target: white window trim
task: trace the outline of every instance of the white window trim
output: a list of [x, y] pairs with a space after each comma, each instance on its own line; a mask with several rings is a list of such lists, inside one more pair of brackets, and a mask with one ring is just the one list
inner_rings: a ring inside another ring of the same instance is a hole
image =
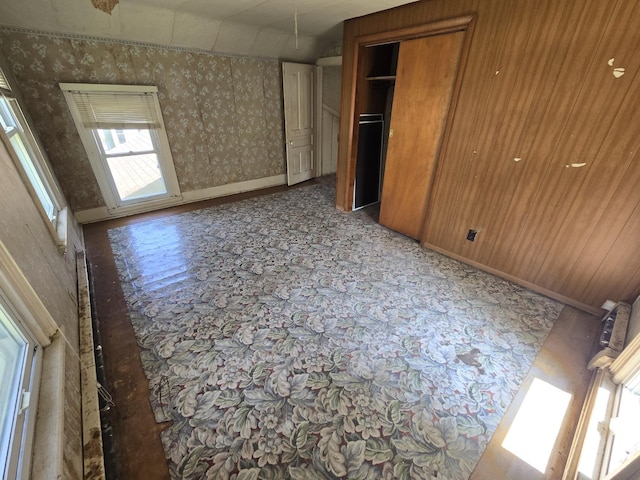
[[[125, 215], [139, 213], [155, 208], [160, 208], [180, 203], [182, 199], [164, 123], [157, 95], [158, 89], [154, 86], [125, 85], [87, 84], [59, 83], [60, 88], [63, 92], [81, 139], [86, 151], [108, 211], [113, 215]], [[80, 114], [71, 93], [75, 92], [127, 93], [153, 93], [154, 103], [160, 125], [156, 137], [158, 142], [159, 152], [158, 159], [168, 194], [146, 200], [126, 201], [120, 201], [114, 193], [114, 187], [112, 183], [111, 176], [107, 171], [94, 136], [92, 130], [83, 126]]]
[[0, 242], [0, 288], [5, 294], [18, 315], [22, 318], [30, 332], [34, 335], [37, 341], [44, 347], [48, 346], [51, 342], [51, 337], [58, 331], [58, 326], [23, 274], [2, 242]]
[[3, 243], [0, 240], [0, 287], [4, 298], [36, 340], [44, 349], [42, 363], [42, 374], [32, 384], [33, 406], [38, 396], [38, 390], [47, 399], [46, 406], [37, 409], [33, 447], [33, 453], [30, 457], [31, 463], [31, 479], [36, 480], [48, 478], [62, 478], [63, 466], [64, 398], [64, 357], [65, 345], [60, 335], [55, 335], [59, 329], [56, 323]]
[[56, 219], [53, 223], [42, 205], [35, 190], [22, 165], [7, 134], [0, 127], [0, 137], [33, 200], [36, 207], [56, 243], [61, 254], [65, 255], [68, 242], [68, 227], [70, 211], [66, 205], [63, 196], [53, 175], [38, 141], [34, 135], [31, 123], [23, 107], [20, 97], [12, 92], [11, 99], [15, 100], [19, 109], [18, 123], [24, 122], [23, 133], [27, 142], [25, 146], [31, 153], [30, 157], [57, 211]]
[[[601, 467], [601, 477], [605, 480], [620, 480], [637, 478], [637, 474], [640, 470], [640, 450], [636, 451], [617, 467], [604, 475], [603, 471], [609, 466], [615, 434], [609, 426], [611, 421], [619, 413], [622, 391], [625, 387], [636, 375], [640, 373], [640, 359], [637, 354], [637, 350], [630, 344], [622, 351], [630, 353], [616, 366], [624, 371], [624, 373], [613, 369], [613, 363], [609, 368], [610, 371], [605, 374], [612, 380], [616, 387], [612, 408], [608, 411], [606, 421], [608, 432], [604, 449], [605, 450]], [[636, 341], [634, 347], [638, 346]]]
[[[592, 412], [598, 388], [603, 387], [611, 392], [611, 397], [608, 404], [605, 419], [601, 422], [601, 426], [606, 429], [606, 437], [601, 444], [601, 454], [597, 460], [598, 464], [596, 468], [599, 473], [598, 478], [592, 480], [634, 480], [640, 473], [640, 450], [633, 454], [614, 470], [606, 474], [603, 473], [610, 460], [612, 443], [614, 436], [609, 426], [611, 419], [617, 413], [623, 388], [640, 370], [640, 334], [637, 334], [624, 348], [617, 358], [606, 368], [598, 368], [594, 371], [580, 417], [566, 467], [563, 476], [563, 480], [574, 480], [577, 476], [577, 470], [583, 443], [587, 434], [587, 429]], [[640, 311], [640, 296], [633, 304], [632, 311]]]

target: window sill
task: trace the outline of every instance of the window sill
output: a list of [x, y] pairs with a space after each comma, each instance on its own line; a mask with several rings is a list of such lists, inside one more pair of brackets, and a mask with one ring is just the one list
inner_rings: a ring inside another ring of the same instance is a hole
[[38, 407], [35, 428], [31, 480], [43, 480], [55, 478], [63, 478], [64, 414], [65, 355], [65, 345], [62, 335], [58, 333], [53, 337], [50, 345], [45, 348], [42, 369]]
[[132, 215], [172, 206], [178, 204], [182, 201], [182, 197], [181, 193], [176, 195], [171, 195], [163, 196], [159, 198], [146, 201], [135, 202], [116, 207], [108, 208], [109, 214], [115, 217]]

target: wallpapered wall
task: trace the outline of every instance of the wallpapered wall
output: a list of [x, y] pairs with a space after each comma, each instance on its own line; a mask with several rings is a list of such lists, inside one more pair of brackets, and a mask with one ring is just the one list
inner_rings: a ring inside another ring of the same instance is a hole
[[340, 112], [341, 76], [341, 72], [342, 70], [340, 66], [331, 66], [322, 68], [323, 75], [322, 86], [323, 91], [322, 95], [323, 103], [328, 106], [336, 112]]
[[18, 82], [29, 112], [63, 190], [74, 212], [105, 205], [58, 82], [156, 85], [178, 178], [182, 192], [197, 190], [230, 183], [277, 175], [285, 173], [284, 143], [280, 63], [275, 60], [225, 56], [166, 48], [125, 44], [99, 40], [43, 35], [5, 30], [0, 32], [0, 50], [7, 60]]

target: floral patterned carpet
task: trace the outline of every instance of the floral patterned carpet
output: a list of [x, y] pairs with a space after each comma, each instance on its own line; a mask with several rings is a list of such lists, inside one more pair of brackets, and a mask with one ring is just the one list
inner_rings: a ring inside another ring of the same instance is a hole
[[379, 226], [362, 213], [344, 214], [334, 208], [334, 182], [323, 180], [317, 184], [267, 196], [168, 217], [111, 230], [110, 237], [131, 319], [142, 351], [142, 362], [152, 390], [151, 401], [157, 420], [174, 422], [162, 435], [172, 477], [190, 479], [429, 479], [466, 479], [470, 475], [563, 306], [554, 301], [420, 247], [418, 243]]

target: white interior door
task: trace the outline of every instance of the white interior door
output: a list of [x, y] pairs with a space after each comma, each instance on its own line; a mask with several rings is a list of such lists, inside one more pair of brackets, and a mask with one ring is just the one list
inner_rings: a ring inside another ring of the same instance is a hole
[[314, 77], [315, 67], [311, 65], [290, 63], [283, 63], [283, 87], [285, 111], [285, 131], [287, 166], [287, 177], [288, 185], [292, 185], [314, 177], [314, 138], [315, 134], [314, 119]]

